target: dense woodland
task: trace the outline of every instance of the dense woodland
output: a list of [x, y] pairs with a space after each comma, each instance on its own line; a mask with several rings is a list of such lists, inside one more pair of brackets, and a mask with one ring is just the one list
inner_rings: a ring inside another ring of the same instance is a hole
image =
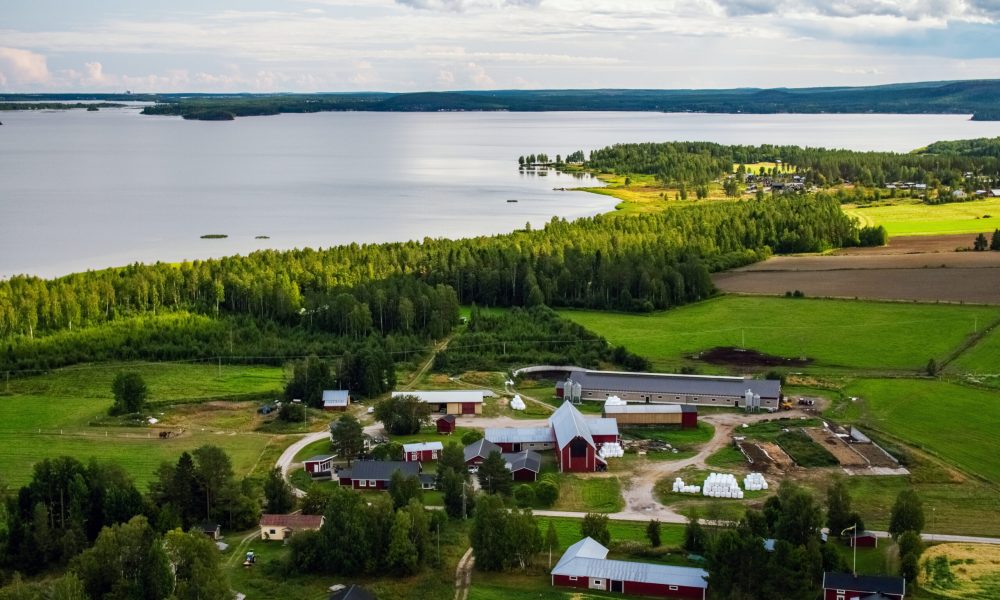
[[439, 371], [458, 373], [472, 370], [501, 371], [516, 365], [536, 363], [541, 364], [572, 365], [595, 368], [603, 364], [613, 364], [635, 371], [646, 371], [650, 369], [649, 361], [634, 354], [623, 347], [613, 347], [603, 338], [587, 330], [578, 324], [558, 316], [552, 309], [542, 306], [499, 312], [482, 311], [474, 305], [466, 327], [450, 341], [446, 349], [436, 354], [434, 368]]
[[341, 246], [323, 250], [264, 251], [241, 257], [171, 264], [138, 265], [77, 274], [53, 280], [22, 276], [0, 282], [0, 340], [7, 342], [0, 352], [0, 370], [40, 369], [103, 358], [185, 359], [215, 355], [277, 362], [311, 353], [326, 355], [357, 352], [374, 340], [392, 357], [405, 356], [427, 340], [441, 337], [457, 323], [459, 304], [475, 303], [481, 306], [558, 306], [645, 311], [668, 308], [703, 299], [715, 293], [708, 273], [754, 262], [774, 252], [803, 252], [859, 243], [859, 232], [832, 198], [778, 197], [754, 202], [703, 205], [633, 218], [606, 215], [569, 222], [555, 218], [542, 229], [460, 240], [428, 239], [418, 242]]
[[218, 119], [220, 114], [242, 116], [346, 110], [432, 112], [445, 110], [482, 111], [628, 111], [738, 113], [901, 113], [974, 114], [977, 120], [994, 120], [998, 114], [997, 99], [1000, 95], [1000, 80], [972, 80], [968, 81], [925, 82], [861, 87], [700, 90], [634, 90], [612, 89], [582, 90], [506, 90], [449, 92], [304, 94], [172, 94], [134, 96], [122, 95], [0, 95], [0, 100], [69, 100], [88, 99], [157, 101], [157, 105], [143, 109], [146, 114], [178, 115], [195, 119]]
[[1000, 181], [1000, 139], [956, 142], [938, 142], [917, 153], [861, 152], [792, 146], [734, 146], [703, 142], [685, 142], [621, 144], [593, 151], [584, 166], [595, 171], [625, 174], [651, 174], [667, 185], [703, 185], [731, 174], [733, 166], [765, 162], [781, 162], [786, 167], [794, 167], [808, 185], [824, 186], [847, 181], [871, 187], [899, 181], [925, 183], [932, 187], [943, 185], [954, 188], [965, 188], [968, 172], [977, 177], [977, 184], [986, 181]]

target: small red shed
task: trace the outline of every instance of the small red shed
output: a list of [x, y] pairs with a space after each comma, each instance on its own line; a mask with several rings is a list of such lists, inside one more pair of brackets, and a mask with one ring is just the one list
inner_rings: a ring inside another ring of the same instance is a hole
[[436, 426], [438, 434], [450, 434], [454, 432], [456, 427], [456, 420], [455, 416], [450, 414], [439, 417], [436, 421]]
[[877, 547], [877, 537], [871, 532], [864, 531], [846, 539], [848, 546], [853, 547], [855, 546], [865, 548], [863, 547], [873, 548]]
[[331, 455], [317, 455], [303, 461], [303, 465], [306, 472], [315, 477], [321, 474], [329, 474], [332, 470], [332, 459], [335, 457]]

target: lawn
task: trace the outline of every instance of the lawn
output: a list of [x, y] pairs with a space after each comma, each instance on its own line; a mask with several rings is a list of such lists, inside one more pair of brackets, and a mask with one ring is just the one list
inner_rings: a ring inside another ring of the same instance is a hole
[[736, 448], [732, 445], [727, 445], [708, 456], [705, 460], [706, 465], [716, 469], [731, 470], [742, 467], [746, 467], [747, 463], [746, 457]]
[[984, 384], [1000, 388], [1000, 327], [996, 327], [984, 336], [976, 343], [961, 354], [947, 366], [947, 372], [968, 376], [980, 381]]
[[293, 462], [299, 462], [317, 455], [329, 455], [333, 454], [330, 440], [328, 439], [322, 439], [307, 445], [294, 457]]
[[[928, 205], [918, 201], [902, 200], [861, 208], [851, 205], [845, 205], [843, 209], [845, 213], [860, 220], [864, 224], [883, 225], [891, 235], [929, 235], [991, 232], [1000, 226], [1000, 199], [992, 198], [971, 201], [932, 205]], [[968, 243], [972, 244], [972, 236]]]
[[[559, 541], [558, 554], [560, 555], [571, 545], [582, 539], [581, 527], [582, 519], [550, 517], [540, 516], [536, 518], [544, 539], [550, 522], [554, 523]], [[609, 520], [608, 527], [613, 542], [632, 541], [647, 543], [646, 530], [647, 522]], [[661, 545], [668, 547], [677, 547], [682, 545], [685, 525], [661, 523]]]
[[[474, 429], [457, 426], [453, 433], [449, 434], [438, 433], [435, 426], [426, 426], [421, 428], [419, 433], [408, 435], [389, 435], [390, 441], [405, 444], [419, 442], [441, 441], [444, 446], [451, 442], [463, 445], [461, 439], [464, 434]], [[431, 416], [435, 419], [435, 414]]]
[[582, 476], [565, 474], [561, 476], [559, 484], [560, 489], [558, 501], [550, 508], [554, 510], [580, 512], [595, 512], [608, 513], [621, 511], [624, 506], [619, 479], [614, 477]]
[[[87, 424], [103, 418], [112, 401], [111, 382], [118, 371], [140, 372], [149, 387], [150, 400], [161, 404], [150, 412], [159, 413], [170, 403], [186, 404], [177, 409], [190, 419], [190, 402], [220, 399], [256, 398], [279, 392], [284, 376], [282, 369], [274, 367], [223, 366], [220, 372], [217, 366], [170, 363], [117, 363], [97, 366], [88, 365], [57, 370], [45, 375], [10, 380], [8, 394], [0, 395], [0, 432], [5, 442], [0, 448], [0, 459], [4, 465], [4, 480], [13, 485], [23, 485], [30, 479], [33, 465], [43, 458], [66, 455], [81, 459], [113, 460], [125, 467], [142, 489], [152, 479], [155, 468], [163, 461], [175, 461], [181, 452], [207, 444], [217, 445], [227, 451], [239, 476], [247, 475], [278, 447], [287, 443], [283, 437], [253, 432], [243, 423], [254, 414], [255, 403], [227, 403], [217, 411], [209, 411], [196, 423], [185, 421], [185, 433], [179, 437], [161, 440], [154, 429], [115, 427], [92, 427]], [[217, 428], [220, 423], [233, 428]]]
[[997, 434], [1000, 429], [1000, 400], [996, 392], [945, 381], [925, 379], [861, 379], [850, 384], [843, 390], [846, 395], [861, 397], [860, 422], [938, 457], [967, 472], [984, 478], [996, 484], [1000, 482], [1000, 462], [995, 458]]
[[1000, 317], [1000, 308], [985, 307], [837, 300], [739, 296], [723, 296], [673, 310], [642, 315], [605, 312], [566, 310], [560, 314], [652, 361], [656, 368], [671, 371], [692, 362], [687, 358], [701, 351], [722, 346], [744, 347], [783, 357], [813, 359], [816, 366], [880, 370], [920, 370], [932, 357], [940, 362], [973, 333], [976, 322], [986, 323]]

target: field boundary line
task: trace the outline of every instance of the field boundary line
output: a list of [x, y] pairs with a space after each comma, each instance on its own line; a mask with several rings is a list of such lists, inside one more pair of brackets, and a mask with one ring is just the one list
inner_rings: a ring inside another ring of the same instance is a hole
[[995, 329], [1000, 323], [1000, 318], [998, 318], [978, 332], [976, 332], [954, 350], [944, 359], [938, 370], [943, 370], [952, 362], [977, 345]]

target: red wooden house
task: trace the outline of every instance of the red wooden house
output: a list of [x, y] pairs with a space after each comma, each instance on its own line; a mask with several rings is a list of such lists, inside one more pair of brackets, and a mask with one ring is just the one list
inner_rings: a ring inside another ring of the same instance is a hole
[[613, 560], [606, 559], [608, 549], [592, 539], [587, 537], [568, 548], [551, 572], [551, 582], [553, 586], [613, 592], [632, 595], [695, 600], [704, 600], [707, 596], [707, 572], [702, 569]]
[[450, 414], [442, 416], [435, 421], [438, 434], [449, 434], [454, 432], [456, 427], [456, 420], [455, 416]]
[[823, 600], [858, 600], [871, 596], [881, 595], [892, 600], [903, 600], [906, 590], [905, 579], [901, 577], [889, 576], [858, 576], [848, 573], [825, 572], [823, 579]]
[[369, 460], [367, 461], [355, 461], [351, 470], [343, 469], [337, 475], [341, 486], [348, 486], [360, 490], [388, 490], [393, 473], [400, 471], [405, 476], [420, 476], [420, 464], [416, 462], [390, 461], [379, 461]]
[[306, 472], [315, 477], [326, 475], [327, 477], [332, 471], [332, 461], [335, 456], [329, 455], [318, 455], [309, 458], [302, 462]]
[[862, 548], [866, 547], [873, 548], [877, 547], [877, 538], [872, 532], [863, 531], [847, 538], [845, 540], [848, 546], [852, 547], [856, 546]]
[[469, 445], [464, 448], [464, 456], [466, 466], [472, 466], [481, 464], [492, 452], [502, 453], [501, 447], [483, 438]]
[[508, 453], [501, 455], [505, 461], [507, 469], [512, 472], [512, 477], [515, 481], [528, 482], [536, 481], [538, 475], [541, 467], [541, 458], [539, 454], [530, 450], [526, 450], [518, 453]]
[[441, 442], [419, 442], [403, 445], [403, 459], [407, 462], [427, 462], [437, 460], [443, 450], [443, 446]]

